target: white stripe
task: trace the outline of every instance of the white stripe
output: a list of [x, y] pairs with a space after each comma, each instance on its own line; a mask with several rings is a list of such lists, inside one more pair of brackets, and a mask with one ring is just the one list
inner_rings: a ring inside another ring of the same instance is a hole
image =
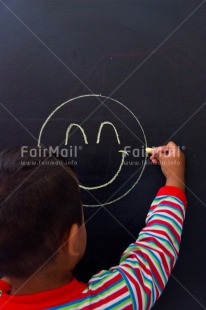
[[[152, 276], [152, 273], [150, 265], [147, 260], [146, 258], [143, 258], [139, 256], [138, 257], [139, 264], [141, 262], [145, 267], [149, 273], [148, 273], [142, 269], [140, 266], [140, 272], [145, 275], [146, 278], [152, 282], [146, 283], [144, 281], [144, 285], [149, 288], [149, 289], [151, 293], [151, 296], [152, 294], [152, 288], [153, 290], [154, 295], [152, 296], [151, 297], [151, 302], [152, 304], [152, 300], [153, 298], [154, 302], [156, 301], [157, 297], [156, 293], [154, 280]], [[149, 287], [146, 285], [150, 285]]]
[[[149, 222], [151, 219], [151, 221], [155, 220], [159, 218], [161, 220], [163, 220], [169, 223], [175, 228], [174, 223], [173, 224], [172, 219], [177, 225], [179, 230], [181, 231], [182, 229], [182, 224], [179, 223], [174, 217], [167, 213], [159, 213], [159, 211], [155, 211], [157, 212], [152, 213], [149, 218]], [[153, 217], [153, 218], [150, 217], [154, 216]], [[163, 218], [166, 217], [168, 218]]]
[[[147, 249], [142, 249], [142, 252], [146, 254], [150, 257], [150, 259], [152, 262], [156, 270], [156, 272], [159, 276], [161, 279], [163, 283], [165, 283], [164, 279], [162, 277], [160, 272], [160, 268], [156, 263], [153, 257], [150, 256], [150, 252], [149, 254]], [[159, 291], [160, 295], [161, 293], [161, 291], [158, 286], [156, 286], [158, 291]], [[154, 283], [158, 283], [159, 285], [158, 280], [155, 281], [158, 281]], [[152, 269], [151, 267], [151, 271], [152, 273]]]
[[[170, 216], [172, 215], [166, 212], [169, 211], [173, 213], [173, 215], [174, 215], [183, 222], [183, 218], [182, 213], [178, 212], [175, 211], [171, 205], [171, 207], [167, 206], [166, 206], [162, 204], [161, 206], [158, 206], [158, 208], [154, 210], [150, 213], [148, 217], [149, 217], [153, 214], [159, 212], [157, 213], [162, 213], [162, 211], [164, 211], [163, 214], [168, 214], [166, 215]], [[180, 223], [179, 225], [181, 225]]]
[[[94, 292], [100, 288], [104, 286], [108, 285], [108, 289], [110, 286], [111, 285], [115, 284], [113, 283], [108, 284], [108, 282], [109, 282], [115, 277], [110, 277], [106, 279], [104, 279], [106, 280], [101, 283], [97, 283], [97, 285], [96, 283], [97, 287], [95, 286], [94, 288], [94, 284], [93, 284], [89, 282], [89, 289], [93, 292]], [[116, 269], [116, 277], [117, 275], [118, 269], [117, 271]], [[120, 284], [119, 282], [118, 285], [120, 285]], [[119, 286], [121, 287], [122, 287], [122, 286]], [[121, 284], [122, 285], [124, 284]]]
[[[147, 244], [147, 242], [143, 243], [145, 242], [142, 243], [149, 246], [154, 250], [155, 253], [161, 261], [163, 265], [163, 263], [162, 260], [158, 252], [156, 251], [161, 251], [162, 255], [163, 254], [167, 264], [167, 270], [170, 270], [171, 268], [171, 262], [169, 256], [165, 254], [164, 249], [163, 251], [160, 247], [159, 249], [155, 248], [155, 246], [154, 245], [150, 243], [151, 244]], [[165, 275], [167, 279], [167, 275], [165, 273]], [[174, 256], [173, 254], [172, 256]]]
[[[80, 309], [85, 307], [85, 305], [90, 305], [91, 303], [94, 308], [94, 305], [100, 301], [101, 301], [110, 296], [111, 296], [117, 292], [116, 288], [115, 290], [108, 293], [104, 292], [105, 295], [102, 295], [102, 292], [99, 293], [95, 299], [88, 299], [88, 301], [83, 304]], [[87, 295], [84, 297], [88, 296], [90, 289], [90, 287], [88, 287], [87, 290], [83, 291], [82, 295], [83, 294]], [[124, 281], [118, 288], [118, 290], [120, 290], [126, 286]], [[123, 295], [120, 296], [122, 297], [118, 297], [118, 298], [122, 298]], [[124, 293], [128, 295], [130, 294], [128, 293]], [[96, 307], [95, 309], [97, 309]], [[92, 298], [92, 295], [91, 296]]]
[[[122, 295], [117, 297], [111, 301], [106, 303], [104, 303], [103, 307], [102, 305], [98, 307], [95, 307], [95, 310], [102, 310], [107, 308], [108, 307], [113, 305], [119, 301], [120, 301], [125, 298], [130, 296], [129, 292], [127, 292], [123, 294]], [[131, 302], [128, 302], [128, 305], [131, 305]], [[93, 303], [92, 305], [94, 308], [95, 304], [95, 303]], [[109, 296], [108, 294], [105, 298]], [[115, 291], [114, 293], [116, 293]]]
[[181, 206], [181, 207], [185, 209], [183, 202], [178, 198], [176, 196], [172, 196], [168, 195], [169, 196], [159, 196], [154, 199], [151, 205], [152, 206], [158, 205], [162, 203], [161, 202], [165, 201], [170, 202], [172, 202], [176, 204]]
[[[179, 252], [180, 245], [176, 240], [174, 241], [170, 233], [163, 229], [166, 235], [166, 236], [159, 233], [159, 228], [154, 226], [155, 227], [148, 228], [143, 230], [140, 235], [138, 239], [138, 241], [141, 241], [145, 239], [145, 236], [141, 234], [146, 233], [146, 234], [148, 233], [152, 234], [152, 236], [155, 240], [155, 238], [159, 241], [157, 242], [162, 242], [161, 238], [162, 239], [164, 239], [166, 243], [167, 248], [168, 246], [168, 250], [174, 257], [174, 253], [176, 249], [177, 253]], [[173, 252], [171, 252], [170, 247], [169, 249], [168, 242], [172, 248], [174, 248]], [[169, 236], [172, 241], [172, 243], [169, 239]], [[151, 236], [149, 235], [147, 236], [151, 238]], [[153, 231], [155, 230], [156, 232]]]
[[[166, 219], [160, 216], [162, 215], [169, 216], [165, 214], [159, 214], [159, 212], [157, 213], [153, 213], [151, 216], [153, 215], [153, 219], [152, 217], [151, 221], [157, 220], [164, 221], [171, 225], [179, 237], [180, 235], [182, 230], [178, 227], [178, 231], [174, 224], [169, 220], [171, 219]], [[156, 225], [158, 225], [158, 224], [158, 223], [153, 224]], [[160, 222], [159, 225], [162, 225], [161, 224]], [[169, 230], [169, 227], [168, 228]]]
[[[125, 268], [131, 268], [127, 265], [133, 264], [137, 266], [133, 266], [132, 265], [133, 269], [138, 269], [140, 272], [142, 276], [144, 286], [148, 288], [151, 292], [152, 287], [151, 286], [155, 287], [154, 286], [154, 284], [151, 284], [149, 281], [150, 279], [152, 282], [153, 283], [153, 279], [151, 273], [151, 268], [150, 270], [148, 262], [144, 262], [146, 261], [141, 257], [137, 257], [137, 259], [130, 259], [130, 261], [128, 262], [125, 262], [124, 265]], [[146, 269], [149, 273], [149, 275], [140, 265], [141, 262], [143, 264]], [[135, 262], [133, 263], [129, 262], [131, 261], [131, 260]]]
[[[166, 247], [162, 240], [160, 241], [159, 241], [164, 248], [167, 248], [168, 252], [170, 253], [173, 258], [174, 258], [175, 254], [173, 253], [175, 252], [174, 249], [172, 251], [171, 249]], [[168, 254], [167, 256], [166, 254], [165, 258], [167, 262], [168, 265], [172, 264], [171, 263], [171, 259]], [[140, 241], [143, 242], [145, 241]], [[147, 242], [146, 240], [145, 242]]]
[[[162, 266], [165, 266], [163, 265], [163, 261], [159, 253], [157, 252], [158, 250], [159, 249], [155, 248], [153, 244], [148, 245], [151, 247], [152, 247], [155, 255], [159, 259], [160, 263], [161, 268], [162, 267], [161, 269], [167, 281], [168, 279], [168, 275], [167, 275], [165, 270], [167, 269], [168, 272], [172, 271], [171, 270], [171, 264], [168, 264], [168, 262], [166, 258], [167, 258], [167, 256], [164, 251], [164, 249], [163, 251], [160, 247], [159, 250], [163, 255], [166, 260], [167, 266], [166, 268]], [[163, 282], [165, 282], [164, 280]]]
[[[174, 256], [176, 254], [175, 250], [176, 250], [178, 254], [179, 248], [179, 244], [177, 244], [177, 248], [168, 238], [168, 237], [159, 233], [159, 229], [158, 227], [154, 227], [153, 226], [152, 231], [150, 227], [145, 227], [141, 232], [138, 237], [137, 242], [143, 243], [144, 242], [146, 238], [153, 238], [158, 240], [158, 242], [166, 248], [171, 255], [172, 256]], [[141, 250], [141, 245], [138, 245], [138, 249], [136, 243], [132, 243], [125, 251], [122, 256], [122, 263], [128, 257], [133, 254], [137, 255], [137, 251]], [[165, 233], [170, 237], [170, 236], [166, 231]], [[148, 233], [150, 234], [152, 235], [148, 235]]]
[[[162, 229], [172, 240], [173, 245], [176, 247], [176, 244], [179, 248], [179, 244], [178, 239], [177, 241], [174, 234], [170, 232], [170, 228], [168, 227], [162, 227]], [[161, 222], [160, 224], [156, 223], [155, 224], [151, 225], [153, 226], [147, 227], [152, 230], [153, 229], [156, 227], [158, 230], [158, 226], [161, 226]], [[144, 228], [139, 235], [140, 238], [141, 234], [142, 233], [145, 231], [146, 231]], [[178, 236], [182, 235], [178, 232], [177, 232], [175, 228], [174, 229], [177, 233]], [[149, 232], [151, 230], [147, 230]], [[170, 242], [169, 239], [168, 241]], [[139, 238], [138, 239], [139, 241]]]
[[93, 282], [103, 281], [103, 284], [101, 284], [101, 287], [104, 283], [105, 282], [109, 281], [111, 280], [116, 277], [117, 277], [117, 273], [108, 271], [106, 272], [110, 274], [105, 274], [99, 277], [95, 277], [94, 279], [94, 276], [90, 279], [88, 283], [93, 286], [97, 284], [95, 283]]
[[[170, 219], [174, 221], [177, 225], [180, 230], [181, 230], [182, 223], [179, 222], [178, 221], [178, 220], [173, 216], [177, 214], [174, 214], [172, 215], [166, 212], [161, 212], [163, 211], [167, 211], [166, 209], [160, 208], [162, 209], [154, 212], [153, 213], [155, 217], [157, 213], [163, 216], [165, 216]], [[178, 216], [178, 218], [180, 218], [181, 222], [184, 222], [182, 221], [184, 220]], [[173, 222], [172, 225], [174, 225]]]
[[[136, 285], [137, 283], [140, 290], [142, 303], [144, 304], [145, 291], [143, 289], [142, 285], [137, 277], [136, 278], [134, 274], [131, 269], [132, 268], [129, 268], [123, 265], [121, 265], [119, 269], [120, 269], [124, 272], [125, 271], [129, 274], [136, 284], [134, 285], [132, 281], [129, 280], [130, 284], [131, 287], [134, 295], [135, 296], [136, 306], [138, 306], [138, 301], [137, 288], [136, 290], [137, 285]], [[144, 307], [143, 308], [144, 310]]]

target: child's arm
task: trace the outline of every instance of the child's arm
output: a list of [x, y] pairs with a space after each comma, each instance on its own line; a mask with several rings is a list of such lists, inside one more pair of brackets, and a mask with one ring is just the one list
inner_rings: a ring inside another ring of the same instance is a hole
[[[150, 208], [149, 212], [146, 219], [146, 227], [141, 231], [137, 240], [129, 246], [123, 254], [119, 265], [110, 269], [110, 271], [103, 271], [92, 277], [88, 284], [88, 288], [83, 292], [91, 309], [98, 309], [98, 307], [106, 309], [150, 309], [162, 292], [178, 257], [180, 243], [183, 223], [185, 217], [186, 201], [184, 191], [184, 156], [174, 143], [170, 142], [167, 146], [155, 149], [150, 159], [155, 163], [160, 163], [163, 172], [167, 180], [166, 185], [160, 189]], [[166, 148], [167, 154], [163, 153]], [[90, 297], [88, 300], [88, 293]]]
[[150, 208], [149, 212], [146, 219], [146, 226], [140, 233], [137, 241], [129, 246], [122, 256], [120, 264], [116, 268], [122, 275], [127, 283], [132, 299], [134, 309], [150, 309], [161, 294], [166, 284], [178, 257], [183, 223], [185, 215], [185, 210], [186, 202], [184, 193], [178, 188], [170, 186], [167, 186], [160, 189]]

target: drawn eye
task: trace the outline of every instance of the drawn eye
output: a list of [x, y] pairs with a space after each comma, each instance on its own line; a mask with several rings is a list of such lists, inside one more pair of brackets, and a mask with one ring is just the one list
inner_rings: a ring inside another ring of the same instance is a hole
[[76, 128], [80, 129], [81, 132], [83, 136], [85, 144], [89, 144], [88, 143], [87, 137], [83, 128], [79, 125], [75, 123], [73, 123], [69, 125], [66, 131], [65, 144], [66, 145], [68, 144], [68, 140], [70, 132], [73, 126], [74, 127], [78, 127]]
[[110, 122], [106, 121], [104, 122], [102, 122], [99, 128], [98, 135], [97, 134], [97, 139], [96, 143], [99, 144], [100, 140], [100, 138], [101, 132], [104, 126], [107, 125], [111, 126], [114, 130], [118, 143], [119, 145], [120, 143], [120, 141], [118, 133], [115, 126]]

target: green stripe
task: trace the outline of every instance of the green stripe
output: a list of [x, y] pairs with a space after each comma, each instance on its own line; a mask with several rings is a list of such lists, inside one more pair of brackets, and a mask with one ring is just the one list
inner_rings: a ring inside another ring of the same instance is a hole
[[[156, 266], [157, 265], [156, 269], [157, 268], [157, 272], [160, 274], [161, 278], [162, 280], [162, 278], [165, 279], [166, 279], [166, 280], [165, 283], [164, 282], [163, 280], [164, 285], [167, 282], [167, 279], [165, 277], [164, 273], [162, 271], [161, 265], [156, 259], [151, 251], [150, 249], [150, 251], [147, 249], [145, 249], [145, 253], [146, 251], [148, 255], [151, 259], [150, 255], [151, 256], [152, 254], [153, 258], [153, 259], [150, 260], [157, 262]], [[155, 276], [153, 279], [154, 282], [156, 282], [156, 285], [159, 291], [162, 292], [162, 290], [158, 281], [158, 279], [157, 281]], [[159, 266], [161, 267], [158, 268], [158, 266]]]
[[[154, 292], [154, 294], [151, 294], [151, 298], [152, 296], [151, 301], [153, 305], [155, 301], [155, 294], [156, 296], [155, 291], [154, 284], [152, 275], [151, 274], [152, 279], [147, 279], [147, 278], [143, 273], [142, 275], [144, 279], [144, 283], [145, 282], [149, 284], [149, 287], [151, 291], [151, 293]], [[143, 260], [145, 266], [149, 268], [146, 269], [149, 269], [151, 272], [151, 267], [147, 260], [144, 256], [141, 256], [141, 260]], [[148, 297], [146, 293], [144, 294], [146, 294], [146, 298], [148, 299]], [[140, 268], [141, 270], [141, 267]]]
[[[124, 262], [128, 262], [129, 265], [134, 268], [138, 268], [138, 266], [140, 271], [143, 269], [140, 266], [140, 264], [138, 260], [134, 261], [134, 262], [129, 258]], [[149, 281], [148, 279], [144, 273], [143, 272], [145, 271], [142, 271], [141, 274], [143, 278], [143, 282], [149, 285], [146, 286], [151, 290], [152, 290], [152, 286], [153, 286], [151, 282], [152, 282], [151, 278]], [[145, 304], [147, 304], [148, 297], [145, 291], [143, 290], [144, 295], [143, 296]], [[134, 269], [131, 269], [131, 271], [133, 274], [136, 279], [137, 277], [136, 273]], [[148, 269], [151, 270], [149, 265], [148, 262], [149, 261], [146, 261], [146, 265], [150, 268]], [[125, 266], [125, 268], [130, 268], [126, 266]], [[152, 301], [154, 297], [152, 295]], [[141, 283], [140, 281], [140, 286], [142, 286]], [[144, 258], [144, 262], [145, 264], [145, 260]]]
[[[183, 216], [181, 210], [176, 208], [176, 207], [171, 206], [166, 204], [160, 204], [162, 205], [158, 207], [162, 207], [167, 209], [171, 209], [173, 213], [178, 214], [178, 212], [181, 216], [182, 219]], [[153, 209], [152, 212], [154, 211]], [[160, 211], [161, 213], [161, 210]], [[184, 215], [184, 212], [183, 213]]]
[[156, 204], [154, 202], [161, 200], [165, 200], [174, 202], [178, 203], [182, 206], [184, 207], [184, 205], [182, 201], [178, 198], [174, 196], [167, 195], [165, 196], [161, 196], [155, 197], [155, 199], [153, 201], [152, 205]]
[[[118, 288], [122, 285], [123, 281], [124, 283], [123, 278], [121, 282], [116, 284], [117, 285], [113, 285], [103, 293], [101, 293], [101, 298], [102, 297], [106, 297], [104, 296], [109, 295], [110, 292], [118, 290]], [[72, 305], [73, 307], [77, 305], [80, 306], [78, 305], [83, 305], [85, 302], [85, 300], [82, 301], [77, 303], [73, 303]], [[98, 296], [91, 296], [88, 298], [92, 301], [96, 301], [94, 300], [97, 299], [100, 295], [96, 295]]]
[[[173, 253], [174, 252], [176, 256], [176, 250], [174, 245], [172, 244], [171, 243], [168, 239], [166, 240], [161, 240], [165, 238], [163, 236], [161, 237], [152, 235], [160, 242], [163, 242], [166, 248], [169, 250], [170, 247], [170, 251], [171, 249]], [[148, 236], [146, 237], [152, 237], [146, 232], [144, 233], [142, 233], [141, 236], [144, 235]], [[144, 238], [143, 240], [141, 239], [140, 241], [143, 241], [147, 243], [149, 241], [144, 241]], [[177, 250], [179, 247], [179, 243], [178, 245], [176, 243]], [[154, 234], [152, 231], [150, 234]], [[177, 242], [173, 242], [174, 244]]]
[[[165, 279], [165, 283], [167, 282], [167, 278], [165, 274], [162, 270], [164, 270], [164, 267], [163, 269], [160, 261], [158, 261], [158, 260], [155, 256], [151, 249], [146, 249], [146, 251], [147, 251], [153, 256], [153, 260], [155, 261], [157, 266], [157, 270], [159, 270], [159, 271], [162, 276], [161, 278]], [[159, 269], [158, 267], [159, 265]], [[164, 281], [163, 282], [164, 284]]]
[[[175, 252], [175, 250], [173, 246], [171, 245], [169, 241], [164, 240], [160, 240], [160, 242], [164, 244], [164, 248], [165, 246], [169, 252], [169, 248], [172, 252]], [[154, 243], [156, 247], [157, 247], [158, 251], [160, 249], [158, 245], [156, 244], [155, 243], [155, 241], [144, 241], [147, 243]]]
[[[70, 305], [65, 306], [65, 307], [59, 309], [65, 310], [68, 309], [74, 309], [74, 307], [81, 306], [85, 304], [88, 300], [92, 301], [96, 301], [94, 300], [97, 299], [100, 295], [93, 296], [89, 295], [91, 296], [85, 296], [85, 298], [81, 301], [77, 301], [70, 306]], [[113, 285], [110, 289], [107, 290], [103, 293], [101, 293], [101, 297], [105, 297], [107, 295], [112, 291], [117, 291], [118, 289], [122, 284], [124, 282], [122, 278], [122, 281], [121, 282], [116, 284], [117, 285]]]
[[113, 310], [119, 310], [120, 308], [120, 306], [124, 306], [129, 303], [127, 302], [130, 301], [131, 303], [130, 298], [131, 300], [130, 295], [129, 295], [125, 301], [124, 299], [122, 302], [118, 303], [118, 305], [114, 307], [110, 308]]
[[98, 278], [102, 276], [103, 275], [104, 275], [109, 271], [105, 270], [100, 271], [98, 274], [97, 274], [93, 276], [92, 275], [92, 279]]
[[[144, 248], [145, 251], [148, 255], [148, 251], [150, 255], [148, 256], [152, 255], [153, 258], [150, 258], [155, 261], [157, 265], [157, 269], [160, 270], [163, 278], [167, 281], [167, 274], [166, 276], [164, 272], [161, 271], [163, 270], [165, 270], [161, 268], [159, 269], [158, 266], [161, 266], [161, 262], [158, 261], [152, 252], [152, 250], [159, 250], [159, 247], [153, 242], [146, 242], [148, 243], [152, 243], [154, 245], [154, 249], [150, 249]], [[150, 270], [151, 270], [150, 266], [147, 260], [146, 259], [146, 263]], [[133, 265], [132, 261], [131, 263], [130, 261], [130, 265]], [[144, 261], [145, 263], [145, 258]], [[138, 264], [139, 266], [139, 261]], [[142, 256], [141, 257], [142, 259]]]
[[[85, 304], [88, 300], [92, 301], [96, 301], [94, 300], [97, 299], [100, 295], [95, 295], [97, 296], [89, 296], [89, 298], [85, 297], [86, 298], [81, 301], [77, 301], [76, 303], [72, 303], [72, 304], [70, 307], [69, 305], [62, 308], [59, 308], [63, 310], [70, 309], [74, 309], [74, 307], [81, 306]], [[101, 293], [101, 297], [101, 298], [106, 296], [107, 294], [108, 296], [111, 291], [119, 290], [117, 289], [122, 285], [123, 279], [120, 284], [119, 282], [118, 284], [113, 286], [109, 289], [107, 290], [103, 293]]]
[[104, 278], [100, 280], [101, 279], [97, 279], [95, 282], [97, 281], [97, 283], [95, 283], [91, 282], [90, 285], [91, 287], [95, 288], [101, 286], [99, 285], [106, 281], [108, 281], [107, 277], [108, 278], [109, 277], [110, 279], [111, 275], [112, 271], [110, 274], [110, 275], [109, 275]]
[[[177, 223], [176, 224], [175, 220], [172, 219], [165, 215], [159, 213], [155, 213], [152, 217], [153, 219], [156, 218], [154, 219], [162, 218], [166, 219], [167, 223], [168, 221], [173, 227], [173, 223], [174, 225], [177, 229], [177, 230], [179, 233], [180, 235], [182, 230]], [[150, 220], [152, 220], [151, 217]]]
[[[164, 226], [163, 228], [161, 225], [155, 224], [153, 225], [149, 226], [152, 227], [156, 227], [160, 229], [166, 230], [168, 233], [168, 234], [171, 238], [173, 242], [176, 246], [178, 248], [179, 248], [179, 244], [176, 240], [175, 237], [171, 232], [169, 228]], [[160, 236], [154, 236], [157, 238]], [[154, 234], [154, 232], [151, 233]], [[170, 242], [169, 239], [168, 241]]]

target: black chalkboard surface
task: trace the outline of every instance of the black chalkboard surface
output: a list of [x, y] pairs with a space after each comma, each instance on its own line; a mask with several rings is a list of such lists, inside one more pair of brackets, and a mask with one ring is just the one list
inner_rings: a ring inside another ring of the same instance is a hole
[[[179, 259], [164, 293], [153, 309], [165, 309], [206, 309], [206, 270], [205, 266], [206, 248], [206, 208], [205, 181], [206, 83], [206, 1], [188, 0], [181, 1], [121, 0], [72, 0], [68, 1], [40, 0], [0, 1], [0, 148], [18, 146], [32, 146], [41, 143], [45, 146], [55, 146], [61, 144], [61, 150], [67, 149], [84, 187], [90, 188], [89, 192], [82, 188], [82, 199], [85, 206], [85, 218], [88, 235], [88, 246], [84, 259], [74, 271], [79, 280], [86, 281], [97, 271], [108, 268], [118, 263], [121, 254], [127, 245], [135, 239], [143, 225], [150, 205], [159, 187], [164, 185], [164, 178], [159, 167], [149, 165], [143, 150], [146, 145], [150, 146], [161, 145], [172, 139], [185, 151], [187, 161], [187, 189], [188, 207]], [[128, 156], [124, 157], [123, 149], [128, 151]]]

